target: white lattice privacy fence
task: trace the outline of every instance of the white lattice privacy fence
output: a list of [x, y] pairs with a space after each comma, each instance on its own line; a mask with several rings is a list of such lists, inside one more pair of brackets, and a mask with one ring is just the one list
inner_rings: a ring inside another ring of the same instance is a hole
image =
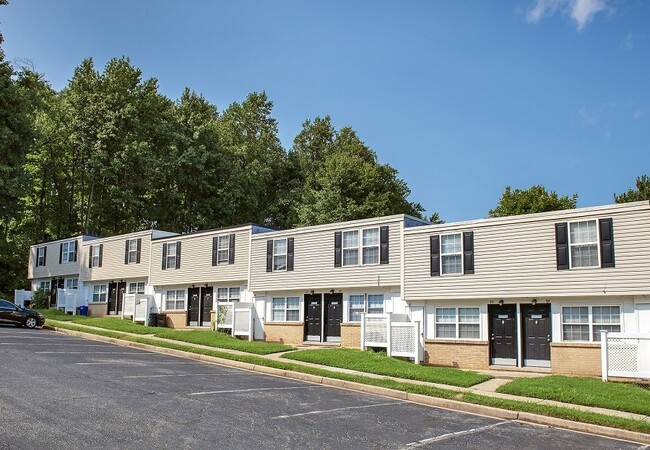
[[603, 381], [607, 381], [608, 377], [645, 378], [650, 378], [650, 334], [644, 333], [617, 333], [602, 331], [601, 338], [601, 352], [602, 374]]
[[373, 347], [386, 348], [388, 356], [405, 357], [412, 358], [415, 363], [419, 364], [422, 353], [420, 342], [420, 322], [391, 322], [392, 315], [390, 314], [362, 314], [361, 323], [361, 350]]
[[57, 288], [57, 299], [56, 304], [57, 308], [64, 309], [66, 313], [71, 313], [74, 315], [76, 315], [78, 307], [85, 303], [81, 302], [79, 294], [77, 289], [71, 289]]
[[25, 307], [25, 302], [30, 301], [32, 300], [34, 293], [35, 292], [31, 291], [21, 289], [19, 290], [15, 290], [14, 293], [14, 303], [22, 307]]
[[215, 302], [216, 320], [216, 324], [215, 328], [218, 330], [228, 330], [232, 336], [246, 336], [250, 342], [254, 337], [254, 315], [254, 304], [243, 302]]

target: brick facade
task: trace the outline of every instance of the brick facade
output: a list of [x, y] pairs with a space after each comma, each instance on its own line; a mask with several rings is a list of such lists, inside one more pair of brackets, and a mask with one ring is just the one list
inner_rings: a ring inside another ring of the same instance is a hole
[[601, 351], [600, 344], [590, 343], [551, 343], [551, 369], [553, 374], [560, 374], [590, 376], [601, 376]]
[[341, 347], [355, 348], [359, 350], [361, 343], [361, 329], [360, 324], [353, 323], [341, 323]]
[[489, 343], [486, 341], [449, 341], [427, 340], [425, 343], [425, 363], [438, 366], [443, 366], [470, 369], [487, 369], [489, 366]]
[[184, 310], [179, 312], [166, 312], [165, 315], [166, 317], [165, 326], [171, 328], [185, 328], [187, 325], [187, 314]]
[[271, 323], [267, 322], [265, 325], [265, 341], [278, 342], [290, 345], [298, 345], [304, 342], [304, 323]]

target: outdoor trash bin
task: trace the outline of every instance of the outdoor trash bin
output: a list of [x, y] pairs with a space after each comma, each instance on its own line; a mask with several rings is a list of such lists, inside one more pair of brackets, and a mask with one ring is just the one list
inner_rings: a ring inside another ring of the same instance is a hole
[[83, 305], [79, 307], [79, 314], [82, 316], [88, 316], [88, 306], [84, 305]]
[[149, 320], [148, 322], [149, 326], [153, 326], [154, 327], [158, 326], [157, 323], [157, 313], [150, 313], [149, 316]]
[[160, 327], [165, 327], [166, 325], [166, 315], [164, 314], [157, 314], [157, 326]]

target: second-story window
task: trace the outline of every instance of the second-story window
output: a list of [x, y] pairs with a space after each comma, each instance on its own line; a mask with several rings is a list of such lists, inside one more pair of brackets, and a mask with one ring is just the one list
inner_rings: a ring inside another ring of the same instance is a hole
[[588, 220], [590, 221], [573, 222], [569, 224], [569, 235], [570, 255], [571, 267], [592, 267], [599, 266], [598, 243], [598, 237], [597, 224], [596, 220]]
[[458, 274], [462, 273], [462, 254], [461, 233], [445, 235], [441, 236], [440, 252], [441, 256], [442, 274]]
[[46, 265], [46, 251], [47, 247], [43, 246], [37, 248], [37, 252], [36, 265], [37, 267]]
[[343, 258], [343, 266], [358, 265], [359, 259], [359, 232], [356, 230], [352, 231], [347, 231], [343, 232], [343, 242], [342, 246]]
[[60, 263], [68, 263], [76, 261], [76, 241], [69, 241], [61, 244], [60, 249], [61, 253], [60, 258]]
[[176, 268], [177, 262], [177, 247], [178, 247], [177, 243], [170, 243], [166, 244], [167, 248], [167, 254], [166, 252], [165, 262], [166, 268]]
[[101, 267], [102, 265], [102, 246], [101, 244], [99, 245], [92, 245], [90, 248], [90, 267], [92, 268], [97, 267]]
[[219, 236], [217, 242], [217, 264], [228, 264], [229, 260], [230, 244], [230, 236]]
[[130, 239], [126, 241], [125, 258], [125, 264], [132, 264], [139, 263], [139, 251], [140, 243], [141, 239], [137, 238], [133, 238], [135, 239]]
[[273, 242], [273, 270], [276, 271], [286, 270], [287, 266], [287, 239], [274, 239]]
[[362, 232], [363, 264], [379, 264], [379, 228], [372, 228], [370, 229], [364, 229]]

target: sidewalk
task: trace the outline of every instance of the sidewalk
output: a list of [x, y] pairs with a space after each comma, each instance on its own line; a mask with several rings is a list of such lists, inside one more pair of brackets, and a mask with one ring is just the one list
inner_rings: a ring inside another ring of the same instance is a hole
[[[293, 360], [285, 359], [281, 356], [287, 352], [265, 355], [253, 355], [262, 358], [289, 363], [353, 375], [357, 375], [379, 379], [388, 379], [403, 383], [407, 383], [427, 386], [459, 392], [470, 392], [486, 396], [507, 400], [513, 400], [544, 405], [571, 408], [582, 411], [596, 413], [611, 416], [644, 421], [650, 423], [650, 416], [614, 410], [566, 403], [555, 401], [497, 393], [496, 389], [515, 378], [520, 377], [546, 376], [547, 375], [527, 372], [506, 372], [491, 370], [479, 371], [495, 377], [487, 381], [468, 388], [381, 375]], [[245, 355], [252, 356], [253, 354], [240, 351], [178, 341], [157, 337], [151, 334], [139, 334], [120, 331], [121, 334], [162, 342], [172, 342], [176, 345], [191, 348], [199, 348], [237, 355]], [[102, 328], [74, 323], [70, 323], [74, 326], [91, 330], [112, 331]], [[64, 329], [58, 329], [54, 323], [53, 328], [57, 330], [69, 331]], [[302, 351], [306, 348], [300, 348], [294, 351]], [[58, 322], [53, 319], [49, 322]]]

